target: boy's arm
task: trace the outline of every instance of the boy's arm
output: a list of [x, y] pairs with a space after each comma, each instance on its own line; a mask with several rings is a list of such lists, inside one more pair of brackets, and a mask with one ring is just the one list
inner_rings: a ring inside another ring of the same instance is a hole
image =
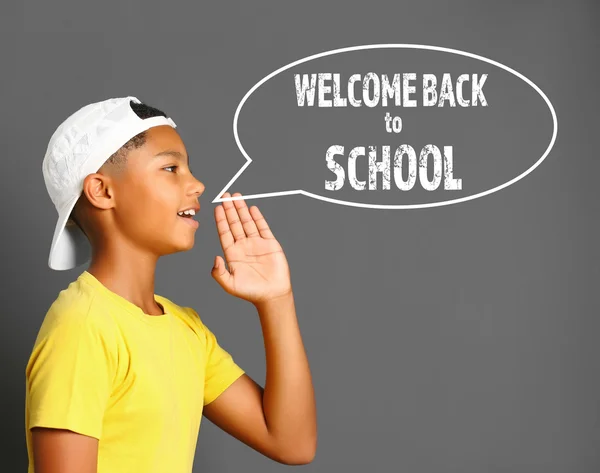
[[216, 256], [212, 276], [227, 293], [250, 302], [256, 307], [262, 328], [266, 355], [266, 378], [264, 390], [248, 376], [243, 375], [235, 381], [216, 399], [209, 395], [204, 412], [207, 418], [232, 435], [273, 459], [287, 464], [303, 464], [312, 461], [316, 450], [317, 435], [315, 403], [312, 382], [296, 316], [289, 266], [283, 250], [257, 206], [248, 208], [240, 193], [224, 192], [223, 198], [233, 197], [234, 201], [225, 201], [214, 209], [215, 221], [224, 257]]
[[212, 402], [204, 406], [204, 415], [214, 424], [249, 446], [272, 459], [285, 464], [305, 464], [311, 462], [315, 456], [317, 436], [315, 400], [309, 366], [303, 345], [296, 316], [293, 297], [292, 293], [286, 296], [266, 302], [254, 304], [258, 312], [263, 333], [266, 356], [266, 380], [264, 389], [245, 373]]
[[98, 439], [73, 432], [69, 430], [35, 427], [31, 429], [35, 473], [97, 473], [98, 447]]
[[26, 384], [28, 392], [29, 416], [26, 428], [31, 430], [33, 464], [36, 473], [96, 473], [98, 457], [98, 440], [101, 436], [104, 413], [111, 391], [112, 381], [116, 368], [116, 349], [112, 326], [90, 312], [82, 312], [75, 307], [45, 320], [40, 330], [39, 339], [34, 347], [26, 367]]

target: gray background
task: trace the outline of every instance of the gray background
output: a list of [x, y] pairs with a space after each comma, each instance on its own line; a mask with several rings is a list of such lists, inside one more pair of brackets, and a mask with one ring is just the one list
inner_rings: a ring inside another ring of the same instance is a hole
[[[155, 290], [182, 305], [194, 306], [235, 358], [257, 382], [264, 383], [264, 350], [259, 322], [250, 304], [227, 295], [209, 275], [213, 259], [221, 251], [212, 218], [212, 199], [244, 163], [233, 138], [231, 125], [235, 108], [247, 90], [268, 73], [292, 61], [320, 52], [353, 45], [394, 42], [437, 45], [462, 50], [494, 59], [526, 75], [548, 95], [557, 111], [559, 131], [555, 147], [542, 165], [524, 179], [499, 192], [458, 205], [416, 210], [374, 210], [339, 206], [299, 196], [256, 200], [282, 245], [290, 263], [300, 325], [311, 364], [317, 398], [319, 437], [317, 457], [304, 471], [487, 472], [593, 473], [600, 470], [598, 304], [596, 294], [599, 228], [596, 219], [599, 207], [597, 146], [598, 2], [274, 2], [99, 2], [77, 1], [4, 3], [0, 23], [3, 184], [2, 302], [4, 327], [1, 333], [3, 397], [2, 471], [26, 471], [24, 418], [25, 366], [42, 319], [57, 294], [85, 268], [53, 273], [46, 264], [57, 214], [44, 188], [40, 164], [50, 135], [63, 119], [82, 105], [114, 96], [134, 95], [172, 115], [191, 156], [194, 172], [206, 184], [195, 248], [160, 260]], [[283, 471], [286, 467], [256, 453], [203, 419], [194, 471]]]

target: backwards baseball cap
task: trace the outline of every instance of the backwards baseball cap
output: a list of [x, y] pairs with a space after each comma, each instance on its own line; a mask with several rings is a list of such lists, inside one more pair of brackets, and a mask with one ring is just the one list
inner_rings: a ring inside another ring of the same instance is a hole
[[49, 142], [42, 166], [44, 180], [49, 195], [58, 213], [58, 220], [56, 224], [50, 250], [48, 265], [52, 270], [67, 270], [88, 262], [91, 257], [91, 246], [86, 236], [81, 230], [69, 217], [83, 190], [83, 184], [85, 177], [98, 171], [108, 158], [117, 151], [134, 136], [154, 126], [169, 125], [176, 129], [176, 124], [169, 117], [159, 116], [142, 119], [131, 108], [131, 102], [142, 103], [135, 97], [130, 96], [121, 98], [114, 98], [84, 106], [70, 116], [56, 129]]

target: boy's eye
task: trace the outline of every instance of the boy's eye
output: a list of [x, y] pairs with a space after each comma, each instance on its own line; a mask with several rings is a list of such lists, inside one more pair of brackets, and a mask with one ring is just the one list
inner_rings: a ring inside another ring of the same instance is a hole
[[163, 168], [164, 169], [175, 169], [179, 166], [171, 166]]

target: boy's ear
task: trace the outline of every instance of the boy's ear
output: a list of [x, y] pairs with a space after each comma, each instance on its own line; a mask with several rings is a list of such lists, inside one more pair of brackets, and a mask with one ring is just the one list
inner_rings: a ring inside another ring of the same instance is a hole
[[91, 205], [98, 208], [105, 209], [112, 208], [114, 205], [114, 197], [112, 185], [110, 177], [99, 173], [95, 173], [87, 176], [84, 180], [82, 193], [84, 194], [90, 204]]

